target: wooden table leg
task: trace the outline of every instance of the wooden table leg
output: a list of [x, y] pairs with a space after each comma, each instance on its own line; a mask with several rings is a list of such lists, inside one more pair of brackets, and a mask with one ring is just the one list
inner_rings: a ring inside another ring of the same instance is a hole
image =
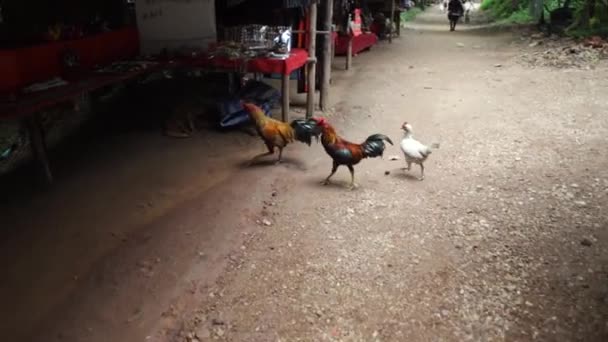
[[43, 135], [42, 128], [40, 124], [40, 116], [37, 114], [32, 116], [27, 119], [27, 126], [29, 134], [30, 143], [34, 157], [38, 162], [42, 168], [44, 174], [47, 182], [49, 185], [53, 183], [53, 177], [48, 159], [46, 146]]
[[353, 50], [352, 52], [353, 44], [353, 36], [351, 35], [349, 35], [348, 45], [347, 47], [346, 66], [346, 70], [348, 70], [351, 68], [352, 64]]
[[290, 95], [289, 86], [290, 78], [290, 74], [283, 74], [282, 77], [281, 87], [282, 101], [282, 121], [284, 122], [288, 122], [289, 120]]

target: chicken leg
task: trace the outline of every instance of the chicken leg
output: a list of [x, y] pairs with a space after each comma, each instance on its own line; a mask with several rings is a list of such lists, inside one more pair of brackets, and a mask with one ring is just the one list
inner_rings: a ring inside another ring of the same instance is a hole
[[283, 147], [279, 147], [279, 153], [277, 161], [276, 160], [275, 164], [280, 164], [282, 161], [282, 157]]
[[354, 167], [351, 165], [347, 165], [348, 168], [351, 174], [351, 183], [348, 188], [351, 190], [354, 190], [357, 186], [355, 183], [355, 178]]
[[421, 181], [425, 180], [424, 179], [424, 168], [423, 163], [418, 164], [420, 165], [421, 171], [421, 177], [418, 179]]
[[263, 157], [274, 154], [274, 148], [272, 145], [266, 144], [266, 146], [268, 150], [268, 152], [259, 154], [252, 158], [250, 162], [249, 161], [248, 166], [250, 166], [258, 159], [262, 157]]
[[336, 172], [339, 165], [335, 162], [333, 162], [332, 170], [330, 174], [322, 183], [323, 185], [327, 185], [330, 184], [330, 179]]
[[402, 169], [405, 171], [410, 171], [412, 162], [408, 161], [406, 161], [407, 165], [407, 167]]

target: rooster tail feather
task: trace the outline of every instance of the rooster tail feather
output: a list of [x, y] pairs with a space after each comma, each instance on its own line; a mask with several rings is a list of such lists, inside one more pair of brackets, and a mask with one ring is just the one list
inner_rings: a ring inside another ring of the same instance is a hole
[[375, 134], [370, 136], [369, 136], [363, 144], [361, 144], [362, 148], [363, 148], [364, 156], [370, 158], [382, 156], [386, 146], [385, 145], [384, 141], [388, 142], [389, 144], [393, 145], [393, 143], [389, 137], [385, 135], [381, 134]]
[[298, 141], [305, 143], [310, 146], [312, 142], [312, 137], [315, 137], [317, 141], [321, 133], [321, 129], [314, 120], [307, 119], [296, 119], [291, 122], [291, 127], [293, 128], [295, 137]]

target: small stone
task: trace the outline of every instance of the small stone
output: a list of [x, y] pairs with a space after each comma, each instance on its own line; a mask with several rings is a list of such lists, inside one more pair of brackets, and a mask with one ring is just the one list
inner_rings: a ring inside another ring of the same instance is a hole
[[386, 175], [390, 175], [390, 170], [389, 172], [388, 170], [383, 173]]
[[272, 224], [273, 223], [269, 220], [265, 218], [262, 220], [262, 224], [265, 226], [271, 226]]
[[391, 161], [395, 161], [400, 160], [400, 157], [396, 155], [393, 155], [389, 157], [390, 162]]
[[211, 325], [224, 325], [224, 322], [220, 320], [214, 318], [211, 323], [213, 324]]
[[216, 335], [219, 337], [225, 336], [223, 335], [225, 334], [224, 329], [220, 328], [219, 328], [216, 331]]
[[463, 48], [461, 47], [465, 47], [465, 44], [464, 44], [460, 42], [459, 42], [456, 44], [457, 46]]
[[574, 202], [577, 206], [582, 207], [586, 206], [588, 204], [584, 201], [576, 201]]
[[516, 157], [515, 160], [516, 161], [521, 161], [521, 158], [520, 157]]
[[583, 238], [580, 243], [582, 243], [580, 244], [586, 247], [588, 247], [592, 246], [592, 242], [591, 240], [587, 238]]
[[494, 64], [494, 67], [498, 68], [502, 67], [502, 64]]
[[211, 333], [207, 327], [203, 326], [200, 326], [196, 331], [196, 337], [199, 339], [206, 339], [210, 337], [211, 335]]

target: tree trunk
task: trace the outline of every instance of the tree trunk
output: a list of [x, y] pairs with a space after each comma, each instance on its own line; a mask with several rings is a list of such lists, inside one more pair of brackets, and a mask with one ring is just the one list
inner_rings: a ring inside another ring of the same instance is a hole
[[544, 24], [544, 0], [531, 0], [530, 3], [530, 14], [534, 20], [535, 21], [542, 25]]

